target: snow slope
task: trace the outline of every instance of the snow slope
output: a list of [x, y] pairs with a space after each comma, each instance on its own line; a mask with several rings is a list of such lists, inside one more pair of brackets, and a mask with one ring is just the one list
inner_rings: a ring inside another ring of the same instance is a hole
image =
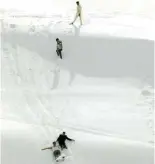
[[[59, 133], [65, 130], [70, 137], [74, 138], [76, 142], [68, 145], [73, 158], [64, 163], [92, 164], [90, 163], [123, 164], [153, 164], [153, 67], [154, 63], [153, 58], [153, 52], [154, 44], [151, 39], [137, 39], [130, 30], [122, 27], [114, 31], [108, 34], [103, 28], [104, 23], [100, 26], [87, 25], [82, 27], [74, 26], [70, 26], [65, 23], [55, 23], [45, 19], [43, 25], [35, 19], [36, 23], [28, 19], [32, 24], [23, 24], [17, 19], [3, 20], [1, 25], [2, 33], [2, 41], [1, 74], [2, 78], [1, 82], [2, 102], [1, 107], [3, 111], [1, 116], [2, 128], [2, 163], [7, 164], [11, 163], [15, 164], [24, 163], [52, 163], [51, 151], [46, 151], [42, 152], [41, 148], [51, 145], [52, 141], [55, 140]], [[55, 53], [55, 37], [60, 37], [64, 44], [63, 60], [58, 59]], [[126, 31], [130, 37], [123, 37]], [[123, 33], [117, 33], [122, 29]]]
[[[116, 164], [128, 164], [132, 163], [136, 164], [138, 163], [145, 164], [150, 163], [148, 164], [153, 164], [153, 147], [146, 144], [144, 144], [116, 139], [101, 135], [96, 135], [89, 133], [84, 133], [80, 131], [77, 131], [66, 129], [70, 136], [74, 137], [76, 140], [75, 144], [73, 143], [69, 145], [73, 156], [73, 158], [65, 161], [64, 163], [68, 164], [89, 164], [98, 163], [103, 164], [101, 163]], [[54, 128], [50, 128], [42, 126], [36, 126], [24, 124], [19, 124], [15, 122], [7, 122], [5, 125], [10, 128], [4, 128], [2, 135], [2, 164], [14, 163], [21, 163], [25, 164], [29, 163], [31, 164], [36, 163], [40, 164], [45, 163], [49, 164], [53, 162], [52, 156], [50, 151], [41, 151], [40, 149], [50, 145], [52, 141], [58, 133]]]

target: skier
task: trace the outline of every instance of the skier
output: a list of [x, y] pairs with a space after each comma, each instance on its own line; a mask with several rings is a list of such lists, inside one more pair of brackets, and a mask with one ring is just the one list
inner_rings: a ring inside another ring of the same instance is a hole
[[77, 5], [77, 9], [75, 17], [72, 23], [70, 24], [74, 24], [74, 23], [79, 16], [80, 19], [80, 23], [82, 26], [82, 18], [81, 11], [82, 13], [82, 8], [79, 1], [76, 2]]
[[[56, 142], [53, 142], [53, 146], [52, 147], [48, 147], [41, 150], [52, 149], [53, 153], [53, 155], [56, 161], [57, 161], [57, 158], [61, 156], [61, 151], [60, 147], [56, 145]], [[65, 157], [66, 156], [62, 156], [63, 160]]]
[[67, 148], [67, 147], [65, 143], [65, 140], [74, 141], [75, 141], [75, 140], [68, 138], [65, 132], [61, 133], [63, 134], [60, 134], [57, 140], [57, 141], [59, 144], [62, 150], [65, 148], [66, 150]]
[[57, 47], [56, 51], [58, 56], [62, 59], [62, 50], [63, 48], [62, 43], [61, 39], [60, 41], [58, 37], [57, 39], [56, 37]]

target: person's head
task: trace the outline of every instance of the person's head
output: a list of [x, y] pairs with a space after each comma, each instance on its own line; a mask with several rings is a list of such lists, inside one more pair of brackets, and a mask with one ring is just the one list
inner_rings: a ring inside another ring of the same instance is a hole
[[80, 4], [78, 0], [76, 3], [78, 6]]
[[66, 135], [66, 132], [61, 133], [64, 135]]
[[53, 142], [53, 146], [56, 146], [56, 142]]
[[56, 38], [57, 43], [59, 40], [59, 38]]

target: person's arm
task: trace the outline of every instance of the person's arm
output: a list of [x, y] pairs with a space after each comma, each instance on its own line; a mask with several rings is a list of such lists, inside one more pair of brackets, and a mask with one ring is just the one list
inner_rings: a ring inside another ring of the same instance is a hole
[[66, 136], [66, 139], [70, 141], [74, 141], [76, 140], [70, 139], [70, 138]]
[[52, 149], [52, 147], [49, 147], [45, 148], [41, 149], [41, 150]]
[[62, 41], [60, 41], [59, 45], [60, 43], [60, 49], [63, 49]]

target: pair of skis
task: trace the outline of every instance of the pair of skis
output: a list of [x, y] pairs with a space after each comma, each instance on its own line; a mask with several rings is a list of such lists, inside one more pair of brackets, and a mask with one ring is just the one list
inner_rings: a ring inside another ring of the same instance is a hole
[[62, 153], [56, 160], [55, 158], [56, 163], [62, 162], [69, 159], [70, 160], [71, 159], [72, 160], [73, 159], [73, 155], [71, 150], [69, 147], [67, 150], [63, 150], [66, 152], [64, 153]]
[[67, 159], [71, 159], [72, 157], [73, 156], [68, 156], [64, 154], [61, 155], [56, 159], [55, 160], [56, 163], [62, 162], [66, 160]]

